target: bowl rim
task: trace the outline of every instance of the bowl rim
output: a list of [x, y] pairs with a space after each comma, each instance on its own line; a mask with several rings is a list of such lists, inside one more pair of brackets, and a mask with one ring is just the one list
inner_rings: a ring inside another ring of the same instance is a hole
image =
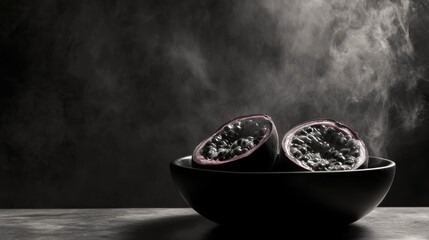
[[368, 161], [371, 161], [371, 159], [377, 159], [389, 163], [385, 166], [370, 168], [359, 169], [349, 170], [325, 171], [271, 171], [273, 172], [267, 171], [258, 172], [254, 171], [236, 171], [218, 170], [198, 168], [185, 166], [178, 164], [178, 162], [187, 160], [192, 161], [192, 155], [188, 155], [183, 157], [176, 159], [170, 162], [170, 166], [175, 166], [179, 168], [189, 169], [195, 171], [207, 172], [218, 173], [243, 174], [286, 174], [284, 173], [291, 174], [339, 174], [343, 173], [362, 172], [375, 171], [385, 169], [394, 168], [397, 164], [393, 161], [385, 158], [374, 156], [369, 156]]

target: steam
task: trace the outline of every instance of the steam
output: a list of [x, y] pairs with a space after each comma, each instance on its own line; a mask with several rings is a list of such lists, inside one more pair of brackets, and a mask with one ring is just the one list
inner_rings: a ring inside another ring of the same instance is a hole
[[[285, 131], [297, 123], [314, 118], [333, 118], [345, 123], [357, 131], [366, 142], [372, 154], [383, 155], [392, 132], [392, 121], [392, 114], [396, 114], [401, 128], [412, 129], [419, 123], [424, 107], [422, 101], [413, 95], [419, 78], [418, 70], [413, 68], [413, 47], [409, 35], [408, 22], [409, 0], [395, 1], [382, 0], [378, 1], [366, 1], [362, 0], [350, 1], [341, 0], [333, 1], [311, 0], [295, 1], [267, 0], [259, 4], [244, 2], [236, 5], [232, 15], [234, 18], [227, 28], [235, 38], [241, 34], [248, 42], [249, 47], [246, 51], [254, 51], [249, 58], [249, 53], [237, 51], [243, 48], [232, 45], [223, 46], [211, 41], [202, 41], [206, 48], [217, 50], [203, 54], [198, 48], [200, 44], [190, 43], [185, 41], [178, 45], [173, 45], [172, 57], [189, 69], [193, 79], [200, 82], [196, 89], [215, 89], [222, 93], [214, 94], [214, 98], [205, 100], [206, 106], [195, 105], [195, 111], [211, 117], [203, 120], [207, 122], [220, 121], [208, 109], [216, 109], [216, 103], [220, 104], [226, 109], [222, 121], [243, 113], [264, 112], [271, 114], [279, 125], [280, 131]], [[234, 94], [237, 85], [242, 86], [238, 94]], [[225, 89], [226, 82], [233, 86], [231, 90]], [[226, 67], [225, 64], [231, 64], [234, 68]], [[223, 105], [221, 95], [227, 103]]]
[[[304, 56], [312, 56], [322, 62], [326, 68], [321, 75], [313, 75], [305, 80], [300, 91], [316, 96], [312, 102], [313, 112], [317, 112], [316, 117], [328, 116], [345, 122], [358, 131], [362, 137], [366, 139], [373, 154], [381, 155], [389, 135], [389, 111], [396, 107], [400, 114], [403, 127], [410, 129], [415, 127], [423, 108], [422, 102], [415, 101], [411, 104], [403, 105], [397, 102], [390, 93], [397, 85], [408, 86], [403, 94], [411, 94], [418, 78], [415, 74], [401, 70], [408, 69], [412, 62], [413, 47], [409, 37], [407, 15], [410, 3], [406, 0], [395, 3], [388, 1], [376, 1], [372, 3], [368, 1], [327, 1], [309, 0], [299, 2], [296, 9], [281, 8], [276, 1], [267, 7], [271, 10], [276, 9], [276, 14], [292, 16], [297, 24], [296, 36], [291, 49], [286, 48], [286, 54], [294, 54], [300, 58]], [[295, 79], [302, 81], [301, 73], [293, 72]], [[291, 11], [298, 12], [296, 18]], [[294, 93], [286, 90], [288, 95]]]
[[202, 54], [199, 46], [199, 42], [195, 40], [195, 39], [185, 35], [178, 39], [178, 43], [175, 43], [170, 50], [172, 60], [182, 64], [183, 65], [179, 65], [179, 69], [181, 68], [188, 69], [189, 73], [201, 82], [204, 88], [214, 89], [213, 85], [208, 79], [207, 72], [206, 59]]

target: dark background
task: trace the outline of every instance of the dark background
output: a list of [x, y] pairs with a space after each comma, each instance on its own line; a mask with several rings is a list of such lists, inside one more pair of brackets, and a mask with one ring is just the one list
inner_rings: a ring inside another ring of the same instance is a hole
[[0, 8], [0, 207], [176, 207], [185, 205], [172, 183], [169, 172], [169, 161], [192, 153], [194, 147], [221, 124], [240, 115], [255, 113], [266, 113], [272, 116], [281, 136], [296, 123], [318, 117], [334, 118], [344, 122], [357, 131], [366, 142], [372, 154], [389, 158], [397, 162], [397, 176], [382, 206], [429, 206], [429, 163], [427, 155], [429, 144], [428, 78], [429, 56], [429, 4], [425, 1], [330, 1], [222, 1], [217, 0], [155, 1], [14, 1], [1, 0]]

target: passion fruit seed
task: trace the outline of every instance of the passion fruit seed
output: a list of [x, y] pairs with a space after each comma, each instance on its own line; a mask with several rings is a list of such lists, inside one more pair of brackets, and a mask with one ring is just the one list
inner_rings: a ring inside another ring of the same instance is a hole
[[290, 149], [291, 154], [304, 165], [306, 165], [315, 171], [351, 170], [357, 162], [357, 159], [360, 155], [358, 146], [352, 138], [341, 131], [332, 127], [328, 127], [322, 124], [320, 125], [315, 125], [309, 126], [298, 132], [292, 139]]
[[209, 160], [218, 160], [222, 161], [227, 160], [244, 153], [252, 149], [259, 144], [266, 134], [268, 130], [268, 126], [265, 122], [250, 119], [239, 121], [233, 124], [229, 124], [224, 127], [221, 132], [214, 136], [211, 140], [207, 141], [201, 149], [200, 154]]

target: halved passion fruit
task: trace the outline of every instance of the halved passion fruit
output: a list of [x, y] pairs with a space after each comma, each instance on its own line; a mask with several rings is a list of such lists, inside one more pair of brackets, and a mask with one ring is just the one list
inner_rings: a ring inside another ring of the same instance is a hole
[[[305, 122], [293, 128], [286, 133], [282, 141], [282, 148], [286, 158], [290, 160], [287, 165], [292, 170], [326, 171], [347, 170], [351, 170], [359, 168], [366, 168], [368, 164], [368, 151], [363, 141], [358, 137], [357, 133], [352, 130], [347, 126], [342, 123], [329, 119], [317, 119]], [[290, 164], [291, 161], [295, 164]]]
[[279, 152], [278, 133], [273, 121], [270, 116], [263, 114], [257, 114], [246, 116], [238, 117], [224, 124], [212, 135], [200, 143], [195, 149], [192, 156], [192, 165], [199, 168], [240, 171], [268, 171], [273, 165]]

